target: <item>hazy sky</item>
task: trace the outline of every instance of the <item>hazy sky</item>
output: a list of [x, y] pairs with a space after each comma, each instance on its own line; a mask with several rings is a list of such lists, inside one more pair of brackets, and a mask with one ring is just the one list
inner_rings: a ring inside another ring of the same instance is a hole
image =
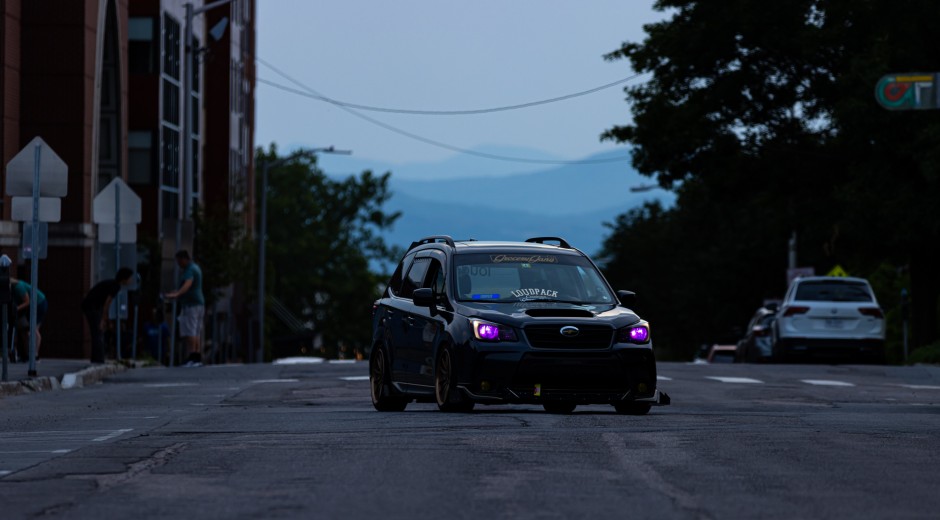
[[[585, 2], [546, 0], [497, 0], [457, 1], [267, 0], [258, 2], [258, 56], [307, 86], [337, 100], [375, 106], [429, 110], [475, 109], [524, 103], [589, 89], [632, 75], [627, 61], [606, 62], [601, 57], [624, 42], [643, 39], [642, 25], [664, 17], [651, 9], [652, 0], [592, 0]], [[489, 146], [530, 148], [572, 161], [600, 151], [616, 149], [619, 145], [599, 142], [599, 134], [612, 125], [629, 121], [629, 111], [620, 85], [585, 97], [547, 105], [493, 114], [466, 116], [424, 116], [363, 112], [370, 117], [418, 135], [465, 149]], [[307, 99], [258, 83], [256, 144], [278, 143], [281, 149], [295, 145], [336, 147], [353, 150], [356, 157], [390, 163], [427, 162], [449, 158], [456, 154], [382, 129], [321, 101]], [[294, 84], [260, 63], [257, 77], [297, 88]]]

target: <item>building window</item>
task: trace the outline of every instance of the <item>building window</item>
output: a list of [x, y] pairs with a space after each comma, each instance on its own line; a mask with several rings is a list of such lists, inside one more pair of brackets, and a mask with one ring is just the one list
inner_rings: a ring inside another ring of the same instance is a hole
[[175, 79], [180, 79], [180, 65], [181, 33], [179, 23], [167, 14], [164, 15], [163, 36], [163, 73], [168, 75]]
[[154, 43], [155, 21], [153, 17], [129, 17], [128, 33], [129, 45], [128, 52], [129, 70], [130, 74], [138, 74], [147, 75], [156, 73], [157, 61], [157, 48]]
[[153, 175], [153, 132], [149, 131], [128, 131], [128, 179], [131, 184], [153, 184], [154, 180]]

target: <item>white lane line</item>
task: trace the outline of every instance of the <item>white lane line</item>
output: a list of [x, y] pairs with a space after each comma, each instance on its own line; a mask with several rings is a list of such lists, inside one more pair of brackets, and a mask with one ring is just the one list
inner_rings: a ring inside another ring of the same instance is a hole
[[352, 376], [340, 377], [339, 379], [347, 381], [365, 381], [370, 379], [370, 376], [366, 375], [364, 376]]
[[672, 379], [672, 378], [664, 376], [659, 376], [658, 374], [657, 379], [657, 380], [662, 381], [671, 381]]
[[812, 385], [821, 386], [846, 387], [854, 387], [855, 385], [851, 383], [841, 381], [831, 380], [801, 380], [801, 382]]
[[299, 382], [299, 379], [265, 379], [261, 380], [254, 380], [249, 382], [253, 384], [278, 383], [294, 383]]
[[329, 360], [329, 364], [355, 364], [357, 361], [354, 359], [338, 359], [334, 360]]
[[179, 382], [175, 383], [163, 383], [145, 384], [141, 386], [148, 388], [163, 388], [186, 387], [199, 386], [198, 383], [188, 383]]
[[91, 441], [96, 442], [104, 442], [113, 439], [134, 430], [130, 429], [119, 429], [112, 432], [106, 435], [95, 438]]
[[12, 471], [8, 470], [0, 470], [0, 477], [12, 474]]
[[898, 384], [898, 386], [910, 389], [938, 390], [940, 390], [940, 386], [932, 385], [920, 385], [902, 384]]
[[750, 378], [742, 377], [732, 377], [710, 376], [706, 376], [707, 379], [710, 379], [725, 383], [744, 384], [763, 384], [764, 382], [760, 380]]

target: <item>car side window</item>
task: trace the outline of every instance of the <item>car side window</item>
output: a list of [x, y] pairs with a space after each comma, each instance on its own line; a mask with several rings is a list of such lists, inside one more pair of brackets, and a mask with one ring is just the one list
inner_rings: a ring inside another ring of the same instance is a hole
[[406, 273], [415, 257], [415, 253], [411, 253], [404, 257], [397, 267], [390, 280], [388, 286], [389, 291], [396, 296], [400, 294], [404, 274]]
[[430, 264], [430, 258], [416, 258], [410, 268], [407, 275], [403, 280], [401, 290], [398, 296], [405, 298], [412, 298], [413, 293], [416, 288], [422, 287], [426, 275]]
[[445, 294], [445, 279], [444, 270], [440, 262], [436, 259], [432, 259], [428, 270], [428, 274], [424, 287], [431, 288], [436, 296], [441, 296]]

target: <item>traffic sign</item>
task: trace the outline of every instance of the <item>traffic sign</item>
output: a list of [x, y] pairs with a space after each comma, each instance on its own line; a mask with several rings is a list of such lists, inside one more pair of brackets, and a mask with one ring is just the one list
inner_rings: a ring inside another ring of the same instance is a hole
[[[39, 197], [38, 222], [60, 222], [61, 218], [61, 199], [57, 197]], [[33, 197], [20, 196], [18, 197], [12, 197], [11, 212], [11, 219], [14, 221], [21, 221], [25, 222], [33, 220]]]
[[842, 267], [841, 265], [836, 264], [827, 274], [826, 276], [835, 277], [848, 277], [849, 275]]
[[940, 108], [940, 73], [904, 73], [884, 75], [876, 84], [875, 93], [876, 100], [884, 108], [888, 110], [919, 110]]
[[67, 179], [68, 169], [66, 164], [41, 137], [37, 136], [8, 162], [6, 168], [6, 179], [5, 190], [7, 195], [15, 197], [20, 196], [32, 196], [35, 176], [36, 158], [36, 147], [39, 146], [40, 196], [45, 197], [63, 197], [67, 195], [68, 187]]
[[[137, 241], [137, 225], [133, 223], [123, 224], [120, 224], [119, 235], [120, 243], [125, 244], [135, 244]], [[98, 224], [98, 242], [112, 244], [116, 242], [116, 224]]]
[[92, 219], [94, 223], [103, 224], [127, 224], [131, 223], [136, 224], [142, 221], [141, 198], [120, 178], [115, 178], [94, 198]]

